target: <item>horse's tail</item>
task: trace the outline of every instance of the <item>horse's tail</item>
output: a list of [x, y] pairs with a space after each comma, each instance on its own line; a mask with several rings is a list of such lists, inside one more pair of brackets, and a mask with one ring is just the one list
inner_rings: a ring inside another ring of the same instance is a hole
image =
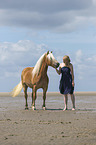
[[16, 97], [21, 91], [23, 87], [22, 84], [21, 80], [20, 83], [15, 87], [14, 87], [12, 92], [11, 93], [12, 97]]

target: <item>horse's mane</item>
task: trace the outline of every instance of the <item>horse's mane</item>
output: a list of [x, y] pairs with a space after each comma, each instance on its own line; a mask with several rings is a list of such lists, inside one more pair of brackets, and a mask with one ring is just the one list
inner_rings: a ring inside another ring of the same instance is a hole
[[39, 59], [36, 64], [32, 72], [32, 77], [34, 78], [35, 75], [38, 76], [40, 71], [43, 59], [44, 58], [46, 53], [44, 53]]

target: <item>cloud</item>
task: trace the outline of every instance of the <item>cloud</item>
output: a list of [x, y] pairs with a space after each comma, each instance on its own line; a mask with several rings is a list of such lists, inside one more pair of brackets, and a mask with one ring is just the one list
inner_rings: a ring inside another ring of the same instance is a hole
[[79, 49], [76, 53], [76, 63], [80, 63], [82, 60], [82, 51], [80, 50]]
[[87, 60], [88, 62], [92, 64], [96, 64], [96, 55], [94, 55], [87, 58]]
[[21, 10], [32, 11], [36, 11], [44, 13], [48, 13], [60, 11], [66, 10], [70, 10], [71, 8], [71, 10], [75, 9], [79, 10], [77, 9], [83, 9], [87, 7], [89, 7], [92, 2], [92, 0], [72, 0], [74, 1], [66, 0], [56, 0], [58, 1], [52, 0], [38, 0], [40, 1], [36, 0], [35, 1], [33, 0], [22, 0], [18, 1], [20, 0], [15, 1], [9, 0], [10, 1], [5, 0], [3, 1], [1, 1], [0, 4], [0, 8], [3, 9], [14, 9]]
[[[39, 58], [43, 53], [47, 52], [48, 48], [48, 46], [44, 44], [40, 43], [41, 44], [37, 44], [30, 40], [21, 40], [15, 43], [9, 42], [0, 42], [0, 79], [2, 83], [3, 83], [7, 78], [8, 84], [11, 79], [12, 84], [11, 84], [10, 83], [10, 88], [12, 88], [12, 85], [14, 86], [16, 85], [20, 79], [20, 77], [22, 70], [26, 67], [30, 66], [34, 66]], [[60, 62], [62, 62], [62, 59], [65, 54], [67, 54], [72, 58], [72, 62], [74, 67], [75, 77], [75, 81], [78, 86], [80, 86], [81, 82], [86, 83], [86, 80], [88, 83], [88, 79], [92, 84], [92, 81], [94, 81], [96, 77], [95, 73], [96, 71], [96, 56], [95, 54], [96, 50], [92, 48], [90, 52], [89, 49], [72, 49], [68, 48], [70, 49], [55, 49], [54, 48], [53, 53], [56, 59]], [[54, 72], [56, 72], [51, 66], [48, 72], [48, 73], [50, 81], [50, 89], [52, 90], [53, 83], [53, 81], [56, 88], [57, 90], [58, 88], [58, 86], [57, 81], [59, 84], [60, 77]], [[56, 78], [54, 82], [53, 78]], [[56, 91], [55, 88], [53, 90]], [[13, 81], [14, 83], [14, 85], [13, 85]], [[54, 73], [54, 77], [53, 75]], [[78, 88], [79, 90], [79, 87]]]
[[55, 0], [38, 0], [40, 1], [34, 0], [36, 1], [32, 0], [26, 1], [28, 0], [24, 0], [18, 1], [20, 0], [15, 1], [9, 0], [5, 0], [0, 2], [0, 25], [3, 26], [22, 27], [29, 29], [44, 30], [48, 30], [50, 31], [63, 33], [66, 32], [71, 32], [81, 27], [82, 26], [87, 26], [87, 23], [91, 21], [95, 26], [96, 23], [96, 14], [94, 13], [96, 8], [96, 1], [94, 0]]
[[32, 41], [27, 40], [23, 41], [25, 40], [21, 40], [16, 43], [6, 42], [4, 42], [0, 43], [0, 70], [3, 70], [1, 71], [0, 72], [0, 76], [3, 77], [9, 77], [14, 76], [14, 75], [18, 77], [18, 72], [22, 71], [23, 68], [30, 66], [34, 66], [39, 58], [43, 53], [47, 52], [48, 48], [46, 45], [42, 44], [36, 44]]
[[96, 70], [96, 55], [94, 54], [96, 50], [94, 52], [94, 49], [91, 49], [90, 52], [88, 48], [87, 50], [85, 49], [86, 50], [80, 49], [78, 50], [77, 50], [74, 56], [73, 65], [74, 63], [75, 73], [77, 81], [78, 82], [82, 80], [84, 81], [85, 79], [85, 83], [88, 79], [90, 81], [91, 79], [91, 81], [95, 80], [96, 76], [95, 74]]

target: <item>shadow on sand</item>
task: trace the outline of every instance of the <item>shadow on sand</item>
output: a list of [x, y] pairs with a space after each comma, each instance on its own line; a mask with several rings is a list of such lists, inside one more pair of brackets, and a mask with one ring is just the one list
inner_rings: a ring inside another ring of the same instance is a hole
[[[68, 109], [63, 112], [68, 111], [70, 111], [75, 112], [73, 111], [77, 112], [81, 111], [80, 112], [86, 111], [85, 112], [89, 111], [93, 112], [92, 111], [96, 112], [96, 108], [76, 108], [75, 110], [69, 109]], [[51, 111], [63, 111], [63, 108], [46, 108], [45, 112], [46, 110]], [[30, 106], [28, 110], [31, 110], [32, 108]], [[44, 110], [42, 109], [35, 109], [38, 110]]]
[[84, 108], [82, 109], [76, 109], [76, 111], [96, 111], [96, 108]]
[[[74, 110], [70, 109], [64, 111], [96, 111], [96, 108], [86, 108], [78, 109], [78, 108]], [[63, 109], [59, 108], [55, 109], [57, 108], [46, 108], [46, 110], [54, 111], [58, 111], [62, 110], [63, 112]]]
[[49, 108], [46, 108], [46, 110], [57, 111], [62, 110], [64, 109], [59, 108], [55, 109], [57, 108], [51, 108], [53, 109]]

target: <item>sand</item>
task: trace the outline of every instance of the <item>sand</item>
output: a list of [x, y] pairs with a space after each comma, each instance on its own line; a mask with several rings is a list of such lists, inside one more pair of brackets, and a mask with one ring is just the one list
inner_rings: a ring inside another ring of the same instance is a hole
[[[47, 110], [42, 110], [42, 97], [40, 92], [38, 95], [38, 97], [36, 101], [36, 109], [38, 110], [32, 111], [31, 106], [31, 97], [28, 98], [29, 108], [29, 110], [24, 110], [24, 106], [25, 102], [22, 92], [19, 97], [12, 98], [9, 93], [0, 93], [0, 145], [96, 145], [96, 93], [90, 93], [92, 92], [88, 93], [75, 93], [76, 95], [76, 110], [74, 111], [71, 110], [72, 107], [70, 97], [68, 102], [69, 110], [65, 111], [62, 111], [62, 110], [64, 106], [63, 100], [63, 96], [58, 93], [47, 93], [47, 98], [46, 102]], [[29, 95], [30, 97], [30, 92]]]

